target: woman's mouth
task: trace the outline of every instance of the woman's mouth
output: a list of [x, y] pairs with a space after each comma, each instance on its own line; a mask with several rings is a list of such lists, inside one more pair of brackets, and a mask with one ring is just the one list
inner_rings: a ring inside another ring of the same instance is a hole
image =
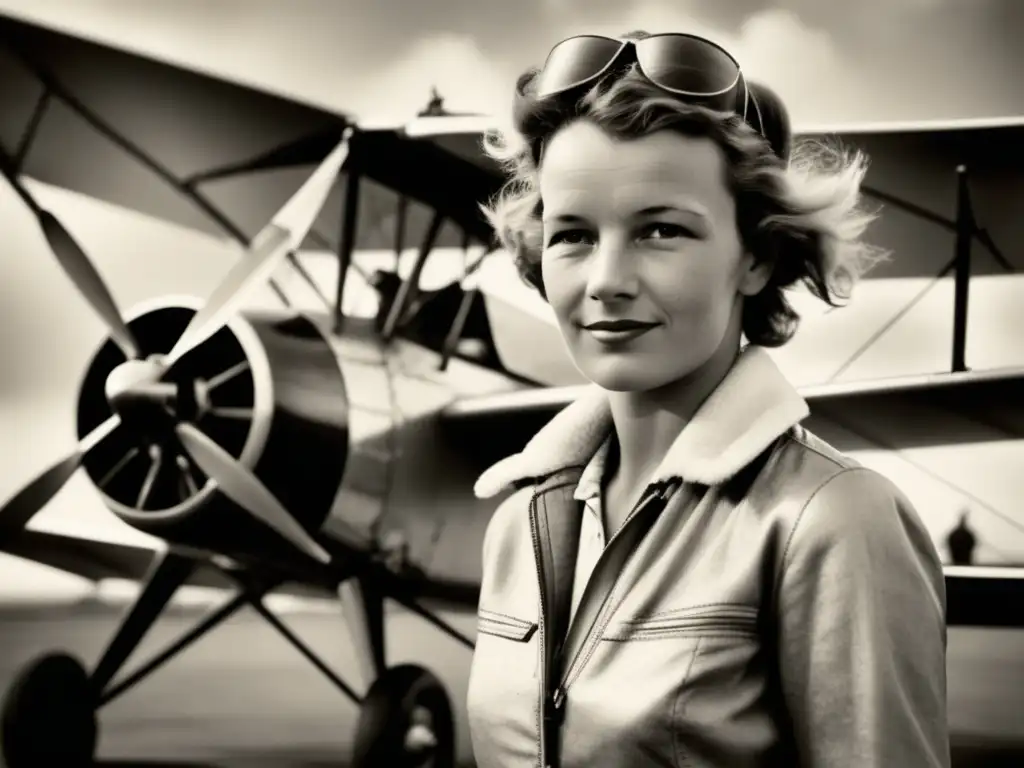
[[659, 323], [651, 323], [633, 320], [615, 320], [613, 321], [599, 321], [581, 326], [597, 340], [603, 343], [621, 343], [635, 339], [656, 327]]

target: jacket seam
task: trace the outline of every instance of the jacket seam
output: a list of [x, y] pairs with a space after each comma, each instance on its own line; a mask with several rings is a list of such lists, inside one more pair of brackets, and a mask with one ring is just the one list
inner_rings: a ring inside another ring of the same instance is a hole
[[495, 610], [491, 610], [488, 608], [479, 608], [476, 612], [481, 614], [486, 613], [495, 616], [500, 616], [503, 618], [508, 618], [509, 621], [518, 624], [536, 624], [536, 622], [531, 622], [524, 618], [520, 618], [509, 613], [505, 613]]
[[528, 626], [535, 626], [537, 622], [526, 620], [507, 614], [488, 610], [483, 608], [478, 608], [478, 618], [493, 621], [496, 623], [504, 623], [513, 626], [527, 627]]
[[648, 627], [677, 627], [684, 624], [688, 626], [718, 622], [727, 622], [737, 626], [745, 626], [754, 624], [757, 620], [757, 613], [752, 613], [740, 616], [730, 615], [723, 615], [713, 612], [694, 614], [682, 614], [654, 616], [639, 618], [621, 619], [613, 624], [619, 627], [640, 629]]
[[600, 642], [623, 644], [677, 638], [691, 638], [704, 639], [708, 638], [755, 639], [760, 635], [754, 627], [748, 630], [702, 629], [691, 629], [673, 628], [665, 630], [639, 630], [626, 637], [605, 634], [600, 638]]
[[727, 602], [717, 602], [703, 603], [695, 605], [655, 612], [644, 617], [632, 619], [623, 620], [624, 623], [634, 623], [663, 618], [673, 617], [693, 613], [700, 611], [706, 614], [705, 609], [722, 608], [740, 608], [757, 613], [758, 606], [752, 606], [746, 603], [734, 601]]
[[528, 627], [519, 627], [491, 620], [479, 620], [477, 628], [479, 633], [501, 638], [513, 642], [528, 643], [536, 630], [536, 626], [532, 625]]
[[[686, 687], [689, 682], [695, 662], [701, 653], [702, 638], [698, 638], [678, 692], [674, 700], [671, 712], [671, 721], [677, 724], [686, 705], [685, 700]], [[693, 764], [691, 757], [684, 751], [678, 733], [674, 732], [672, 736], [674, 757], [678, 768], [690, 768]]]
[[860, 471], [868, 471], [862, 467], [843, 467], [837, 463], [840, 467], [839, 471], [828, 476], [817, 485], [804, 502], [789, 534], [784, 549], [774, 593], [776, 606], [786, 570], [788, 566], [789, 555], [797, 533], [808, 509], [824, 488], [838, 478], [847, 474]]
[[[860, 469], [864, 467], [852, 467], [846, 465], [835, 457], [826, 453], [803, 438], [799, 434], [796, 430], [789, 430], [781, 436], [831, 463], [834, 466], [842, 470]], [[807, 432], [802, 427], [800, 432]]]

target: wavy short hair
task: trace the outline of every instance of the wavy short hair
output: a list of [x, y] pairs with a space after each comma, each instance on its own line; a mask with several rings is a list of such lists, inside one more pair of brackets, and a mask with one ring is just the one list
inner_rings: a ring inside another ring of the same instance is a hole
[[[520, 276], [546, 299], [542, 271], [541, 199], [537, 179], [543, 145], [571, 121], [588, 120], [616, 138], [627, 140], [666, 130], [712, 138], [725, 155], [729, 188], [735, 197], [738, 229], [742, 243], [755, 259], [773, 263], [772, 275], [762, 292], [745, 300], [741, 327], [749, 343], [767, 347], [783, 346], [796, 332], [800, 317], [786, 298], [785, 291], [801, 282], [818, 298], [834, 307], [849, 297], [856, 279], [885, 254], [860, 239], [875, 215], [861, 206], [860, 186], [869, 162], [861, 151], [850, 152], [821, 141], [803, 141], [789, 150], [788, 123], [784, 142], [786, 150], [777, 154], [779, 141], [768, 131], [776, 150], [740, 117], [684, 103], [649, 82], [633, 65], [625, 73], [610, 73], [575, 100], [537, 99], [530, 93], [538, 70], [531, 70], [518, 79], [512, 130], [490, 132], [484, 139], [485, 152], [500, 163], [511, 178], [484, 210], [502, 246], [512, 253]], [[785, 115], [784, 107], [778, 101], [773, 107]]]

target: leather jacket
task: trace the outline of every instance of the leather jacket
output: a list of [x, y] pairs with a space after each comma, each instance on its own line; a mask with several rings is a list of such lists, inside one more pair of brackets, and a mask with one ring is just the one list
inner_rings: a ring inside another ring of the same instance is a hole
[[605, 394], [596, 388], [557, 415], [522, 451], [489, 469], [474, 489], [484, 498], [515, 488], [496, 511], [485, 536], [477, 642], [470, 673], [468, 705], [472, 743], [478, 768], [641, 768], [649, 766], [856, 768], [947, 768], [950, 764], [946, 711], [945, 587], [939, 555], [915, 510], [892, 482], [840, 454], [799, 425], [809, 409], [762, 348], [749, 347], [675, 441], [639, 505], [604, 549], [570, 627], [564, 608], [571, 585], [581, 510], [572, 495], [582, 469], [612, 428]]

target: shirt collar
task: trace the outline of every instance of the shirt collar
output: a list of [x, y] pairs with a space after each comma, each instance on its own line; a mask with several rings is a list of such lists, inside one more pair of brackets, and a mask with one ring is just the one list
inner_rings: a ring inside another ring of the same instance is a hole
[[611, 440], [610, 436], [605, 439], [583, 471], [574, 492], [574, 499], [584, 502], [590, 502], [601, 497], [602, 493], [602, 483], [610, 452]]

